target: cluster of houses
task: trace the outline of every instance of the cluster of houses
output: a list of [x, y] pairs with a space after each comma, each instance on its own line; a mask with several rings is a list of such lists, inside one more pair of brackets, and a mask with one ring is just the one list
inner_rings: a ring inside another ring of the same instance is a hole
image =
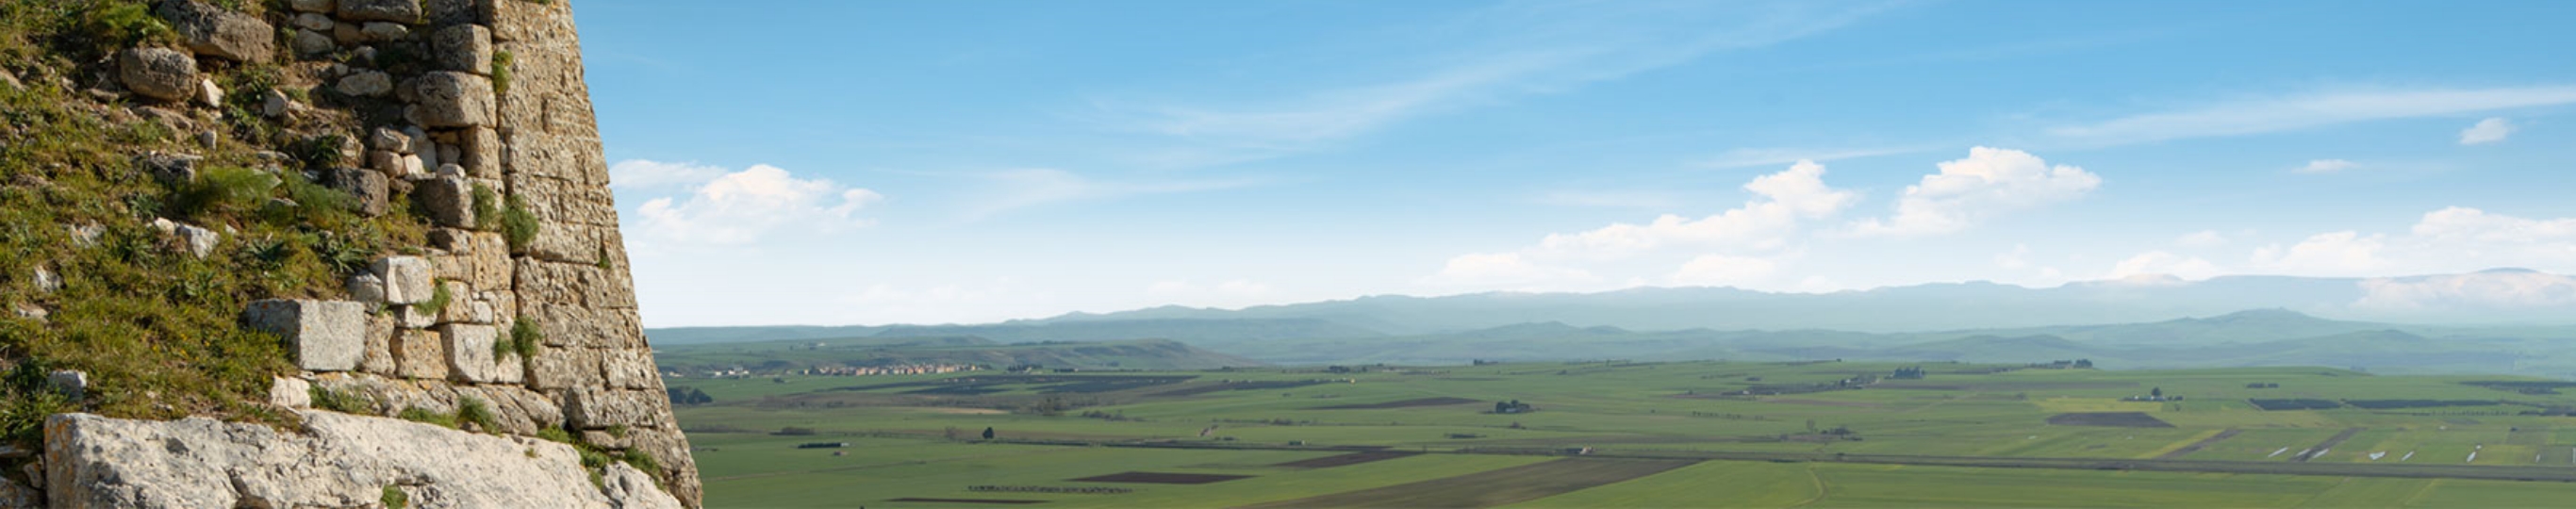
[[882, 366], [832, 366], [808, 368], [800, 372], [805, 375], [850, 376], [903, 375], [951, 373], [982, 370], [980, 366], [960, 364], [905, 364]]

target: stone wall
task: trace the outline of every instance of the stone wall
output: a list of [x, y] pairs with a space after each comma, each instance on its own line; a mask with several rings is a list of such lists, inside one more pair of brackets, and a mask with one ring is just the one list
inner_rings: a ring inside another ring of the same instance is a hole
[[[58, 416], [47, 428], [46, 492], [56, 506], [354, 506], [373, 500], [375, 485], [392, 478], [430, 500], [458, 507], [528, 506], [465, 492], [501, 486], [464, 473], [442, 477], [418, 472], [468, 472], [489, 454], [398, 444], [345, 443], [375, 437], [419, 437], [448, 429], [402, 429], [403, 421], [342, 415], [489, 415], [459, 424], [464, 431], [501, 435], [496, 440], [436, 439], [552, 460], [581, 448], [624, 460], [590, 468], [616, 486], [631, 464], [681, 503], [694, 508], [702, 497], [696, 469], [643, 336], [568, 0], [290, 0], [257, 17], [195, 1], [169, 0], [155, 9], [187, 41], [183, 48], [135, 48], [119, 55], [123, 85], [136, 93], [182, 103], [199, 94], [222, 95], [211, 81], [193, 78], [196, 58], [285, 63], [291, 76], [315, 83], [312, 104], [272, 92], [262, 115], [298, 118], [343, 129], [348, 167], [308, 169], [321, 184], [352, 194], [365, 214], [382, 214], [400, 196], [432, 223], [427, 244], [388, 254], [348, 281], [346, 299], [260, 300], [243, 311], [244, 325], [286, 337], [301, 373], [277, 380], [269, 402], [303, 414], [305, 437], [259, 436], [258, 426], [185, 421], [156, 424], [74, 415]], [[232, 499], [142, 501], [114, 498], [97, 483], [153, 473], [211, 483], [230, 477]], [[350, 481], [312, 490], [258, 491], [255, 480], [302, 472]], [[174, 435], [207, 436], [183, 442], [221, 452], [145, 451], [116, 437]], [[373, 447], [375, 470], [331, 472], [333, 459], [313, 455]], [[589, 504], [601, 491], [563, 498]], [[332, 430], [357, 428], [383, 431], [356, 435]]]

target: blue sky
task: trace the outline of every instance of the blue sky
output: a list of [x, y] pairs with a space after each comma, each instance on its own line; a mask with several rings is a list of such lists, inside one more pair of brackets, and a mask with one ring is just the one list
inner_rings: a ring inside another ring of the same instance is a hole
[[577, 4], [589, 78], [648, 326], [975, 322], [1172, 304], [1227, 307], [1362, 296], [1703, 285], [1814, 292], [1973, 279], [2046, 287], [2073, 281], [2257, 274], [2377, 277], [2513, 266], [2576, 273], [2576, 70], [2573, 2], [1446, 2], [1440, 1], [727, 3], [625, 0]]

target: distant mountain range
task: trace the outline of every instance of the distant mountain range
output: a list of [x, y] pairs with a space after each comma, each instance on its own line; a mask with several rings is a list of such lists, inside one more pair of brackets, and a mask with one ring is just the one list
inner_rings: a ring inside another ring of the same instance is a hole
[[1838, 359], [2003, 362], [2036, 362], [2086, 357], [2107, 368], [2311, 365], [2399, 372], [2519, 373], [2576, 378], [2576, 279], [2526, 270], [2502, 269], [2466, 274], [2374, 279], [2231, 276], [2196, 282], [2159, 278], [2083, 283], [2040, 289], [1984, 283], [1938, 284], [1823, 294], [1780, 294], [1721, 288], [1646, 288], [1591, 294], [1488, 293], [1442, 297], [1380, 297], [1228, 310], [1169, 307], [977, 325], [811, 327], [807, 326], [648, 329], [656, 347], [743, 341], [849, 338], [901, 342], [913, 338], [972, 338], [976, 347], [1054, 341], [1168, 340], [1210, 352], [1157, 350], [1151, 354], [1195, 359], [1176, 364], [1203, 365], [1240, 361], [1291, 364], [1362, 363], [1465, 363], [1472, 360], [1677, 359], [1797, 360]]

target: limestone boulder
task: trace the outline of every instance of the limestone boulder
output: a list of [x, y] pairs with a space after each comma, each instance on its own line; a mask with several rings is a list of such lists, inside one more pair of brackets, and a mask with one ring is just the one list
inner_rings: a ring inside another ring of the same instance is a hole
[[195, 59], [187, 53], [165, 48], [144, 47], [128, 49], [119, 53], [117, 61], [118, 76], [127, 89], [143, 95], [164, 101], [185, 101], [200, 92]]
[[232, 11], [192, 0], [169, 0], [161, 3], [156, 13], [171, 26], [192, 51], [199, 55], [212, 56], [240, 62], [269, 62], [274, 56], [273, 28], [259, 17]]
[[324, 13], [334, 11], [335, 2], [332, 0], [289, 0], [288, 4], [294, 11], [309, 13]]
[[391, 376], [399, 374], [394, 345], [395, 339], [400, 332], [398, 318], [389, 313], [377, 313], [369, 316], [364, 348], [365, 352], [360, 361], [360, 371], [366, 373]]
[[394, 340], [395, 358], [397, 375], [407, 378], [425, 380], [447, 379], [451, 373], [445, 338], [439, 332], [427, 330], [401, 330]]
[[666, 394], [654, 391], [620, 390], [585, 387], [572, 390], [565, 406], [565, 414], [569, 425], [581, 429], [605, 429], [618, 426], [633, 427], [661, 427], [661, 416], [668, 414]]
[[495, 104], [493, 88], [489, 79], [471, 73], [454, 71], [439, 71], [425, 74], [416, 81], [417, 107], [415, 113], [422, 124], [433, 127], [468, 127], [493, 125]]
[[413, 256], [391, 256], [376, 261], [370, 268], [370, 272], [385, 282], [386, 302], [394, 304], [419, 304], [433, 299], [436, 289], [434, 266], [425, 258]]
[[572, 446], [529, 438], [484, 435], [395, 419], [353, 416], [325, 411], [302, 411], [302, 433], [283, 433], [261, 424], [229, 424], [205, 418], [162, 421], [112, 419], [88, 414], [58, 414], [46, 421], [46, 482], [51, 505], [58, 508], [375, 507], [388, 486], [405, 491], [411, 508], [553, 507], [557, 508], [670, 507], [678, 504], [646, 479], [593, 484]]
[[252, 302], [245, 312], [244, 322], [251, 328], [275, 334], [285, 339], [295, 354], [295, 360], [300, 368], [311, 371], [347, 371], [355, 368], [363, 353], [367, 328], [366, 305], [357, 302], [290, 299], [272, 299]]
[[444, 70], [465, 72], [480, 75], [489, 75], [492, 66], [493, 48], [489, 29], [479, 25], [461, 24], [441, 29], [433, 33], [431, 39], [439, 68]]
[[309, 408], [312, 404], [311, 391], [312, 385], [306, 380], [289, 377], [278, 377], [273, 379], [272, 386], [269, 391], [269, 400], [270, 404], [291, 409]]
[[173, 221], [164, 218], [155, 220], [150, 226], [175, 240], [179, 249], [198, 258], [203, 258], [210, 255], [220, 242], [221, 234], [210, 229]]
[[297, 30], [290, 40], [290, 45], [299, 56], [311, 57], [329, 53], [338, 49], [337, 43], [331, 36], [324, 34], [327, 29], [322, 31], [312, 30]]
[[438, 226], [452, 228], [473, 228], [477, 223], [471, 185], [464, 177], [443, 176], [417, 182], [412, 195], [412, 202], [426, 212], [427, 217]]
[[379, 216], [387, 212], [391, 182], [389, 177], [383, 172], [359, 168], [333, 168], [320, 171], [322, 186], [340, 191], [350, 196], [352, 209], [368, 217]]
[[447, 342], [446, 347], [451, 376], [461, 381], [477, 383], [492, 383], [499, 378], [494, 347], [498, 334], [491, 325], [448, 324], [440, 327], [440, 333]]
[[355, 21], [382, 21], [402, 23], [413, 23], [421, 20], [423, 14], [419, 0], [337, 0], [337, 11], [340, 18]]
[[391, 92], [394, 84], [391, 76], [383, 72], [368, 70], [354, 73], [341, 77], [335, 86], [336, 90], [343, 94], [364, 97], [379, 97]]
[[601, 481], [603, 493], [611, 500], [611, 505], [621, 509], [683, 509], [682, 505], [670, 495], [660, 490], [650, 475], [621, 462], [612, 462], [606, 469]]

